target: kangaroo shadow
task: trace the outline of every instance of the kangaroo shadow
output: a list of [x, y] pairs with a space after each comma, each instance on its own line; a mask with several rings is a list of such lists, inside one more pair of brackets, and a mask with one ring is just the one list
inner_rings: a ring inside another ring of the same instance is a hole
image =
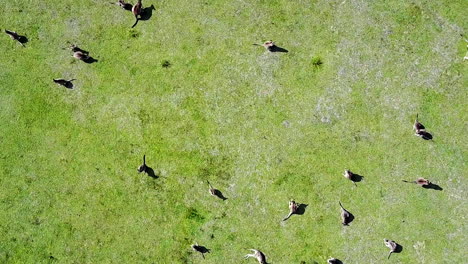
[[198, 246], [197, 250], [201, 253], [203, 254], [210, 253], [210, 249], [209, 249], [204, 246]]
[[403, 250], [403, 246], [397, 243], [396, 242], [396, 247], [394, 252], [392, 253], [401, 253]]
[[72, 82], [70, 80], [68, 83], [67, 81], [64, 85], [64, 87], [68, 88], [69, 89], [73, 89], [74, 86]]
[[99, 61], [90, 56], [89, 56], [85, 59], [83, 59], [83, 63], [84, 62], [88, 64], [91, 64]]
[[288, 50], [278, 46], [275, 45], [268, 48], [270, 49], [267, 49], [271, 52], [279, 52], [286, 53], [290, 52]]
[[24, 44], [28, 43], [29, 40], [28, 39], [26, 36], [18, 35], [18, 39], [17, 39], [20, 43], [24, 45]]
[[432, 183], [431, 183], [427, 185], [423, 185], [422, 187], [426, 189], [431, 189], [441, 191], [443, 190], [443, 188], [436, 184]]
[[351, 178], [351, 181], [356, 182], [361, 182], [363, 180], [364, 176], [354, 173]]
[[428, 133], [430, 132], [423, 131], [419, 131], [418, 134], [415, 134], [421, 137], [422, 139], [427, 140], [432, 140], [433, 138], [432, 134]]
[[219, 198], [223, 200], [223, 201], [229, 199], [225, 197], [222, 193], [222, 192], [216, 189], [214, 191], [214, 195]]
[[145, 21], [150, 19], [152, 16], [153, 10], [155, 10], [154, 4], [149, 7], [143, 8], [141, 13], [140, 16], [139, 20]]
[[146, 166], [145, 173], [150, 177], [154, 179], [156, 179], [160, 177], [157, 175], [156, 174], [152, 168], [148, 166]]
[[209, 253], [210, 253], [210, 249], [209, 249], [204, 246], [196, 245], [192, 247], [194, 248], [194, 249], [202, 254], [203, 259], [205, 259], [205, 258], [204, 254]]
[[308, 205], [309, 204], [300, 204], [297, 209], [295, 214], [299, 215], [303, 215], [304, 214], [306, 209]]

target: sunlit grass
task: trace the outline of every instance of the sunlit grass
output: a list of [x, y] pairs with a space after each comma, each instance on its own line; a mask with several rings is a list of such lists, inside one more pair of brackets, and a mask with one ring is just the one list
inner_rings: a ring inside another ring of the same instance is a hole
[[[466, 137], [467, 65], [462, 60], [466, 52], [464, 11], [468, 6], [462, 1], [443, 2], [289, 1], [145, 1], [144, 6], [155, 5], [152, 18], [130, 29], [134, 21], [132, 14], [106, 2], [65, 0], [39, 3], [24, 0], [0, 5], [0, 25], [29, 37], [25, 49], [4, 35], [0, 39], [4, 52], [0, 59], [0, 186], [0, 262], [22, 263], [240, 263], [248, 248], [261, 249], [272, 263], [324, 263], [333, 256], [347, 263], [381, 263], [389, 253], [382, 239], [393, 239], [404, 247], [402, 254], [393, 254], [390, 261], [397, 263], [463, 263], [467, 230], [463, 220], [468, 210], [466, 200], [467, 141]], [[70, 41], [89, 51], [98, 62], [89, 65], [73, 59], [67, 48]], [[435, 139], [429, 142], [412, 135], [411, 127], [416, 113]], [[290, 198], [308, 205], [304, 215], [280, 222], [287, 213]], [[442, 187], [443, 191], [427, 190], [401, 181], [425, 177]], [[289, 53], [269, 53], [251, 44], [272, 39]], [[136, 173], [143, 154], [160, 178], [155, 179]], [[357, 217], [347, 228], [340, 224], [338, 200]], [[341, 175], [346, 168], [365, 176], [357, 188]], [[53, 83], [51, 78], [76, 78], [74, 90], [68, 90]], [[225, 202], [209, 195], [207, 179], [228, 198]], [[189, 248], [196, 242], [212, 250], [204, 259]]]

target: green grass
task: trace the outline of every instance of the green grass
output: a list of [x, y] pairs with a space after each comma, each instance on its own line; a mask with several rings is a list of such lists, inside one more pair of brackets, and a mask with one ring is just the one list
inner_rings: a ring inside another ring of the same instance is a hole
[[[0, 65], [0, 263], [255, 263], [242, 259], [250, 247], [262, 250], [271, 263], [325, 263], [330, 256], [348, 263], [383, 263], [388, 253], [382, 239], [393, 239], [404, 247], [402, 253], [392, 255], [388, 263], [464, 263], [467, 249], [467, 148], [467, 63], [462, 61], [466, 53], [466, 1], [257, 1], [144, 1], [144, 6], [155, 5], [153, 17], [130, 30], [134, 16], [105, 1], [17, 1], [0, 4], [0, 26], [28, 36], [25, 49], [4, 35], [0, 39], [3, 50]], [[98, 63], [86, 64], [73, 60], [67, 41], [89, 50]], [[411, 129], [415, 114], [435, 137], [431, 143], [414, 136]], [[305, 214], [280, 222], [288, 212], [289, 198], [308, 205]], [[425, 177], [442, 187], [443, 191], [428, 190], [400, 181]], [[270, 53], [251, 44], [271, 39], [290, 53]], [[338, 200], [357, 217], [350, 227], [340, 225]], [[143, 154], [160, 178], [155, 179], [136, 173]], [[366, 177], [355, 187], [341, 175], [346, 167]], [[223, 202], [208, 195], [207, 179], [230, 199]], [[51, 78], [76, 78], [74, 91], [55, 85]], [[211, 249], [205, 260], [189, 248], [195, 241]]]

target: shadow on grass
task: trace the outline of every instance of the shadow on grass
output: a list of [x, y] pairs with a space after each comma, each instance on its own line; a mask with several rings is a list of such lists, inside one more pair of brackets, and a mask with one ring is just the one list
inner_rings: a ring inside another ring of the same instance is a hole
[[397, 245], [395, 250], [394, 253], [401, 253], [403, 250], [403, 246], [397, 243], [396, 242]]
[[220, 190], [216, 189], [214, 189], [213, 193], [214, 191], [213, 195], [223, 200], [223, 201], [229, 199], [227, 198], [226, 198]]
[[154, 171], [151, 167], [147, 166], [146, 165], [145, 173], [150, 177], [154, 179], [160, 178], [159, 177]]
[[436, 184], [432, 183], [431, 183], [427, 185], [423, 185], [422, 187], [426, 189], [431, 189], [441, 191], [443, 190], [443, 188]]
[[279, 52], [286, 53], [290, 52], [288, 50], [278, 46], [274, 45], [274, 46], [268, 48], [269, 51], [272, 52]]
[[90, 56], [89, 56], [85, 59], [83, 59], [83, 63], [84, 62], [88, 64], [91, 64], [99, 61]]
[[29, 41], [27, 37], [22, 35], [18, 35], [18, 39], [17, 40], [23, 45], [27, 43], [29, 42], [27, 41]]
[[294, 213], [298, 215], [302, 215], [304, 214], [306, 209], [308, 206], [308, 204], [300, 204], [297, 209], [296, 213]]
[[420, 137], [425, 140], [432, 140], [433, 138], [432, 134], [429, 133], [429, 132], [422, 130], [418, 130], [416, 133], [416, 135]]
[[205, 258], [204, 254], [209, 253], [210, 253], [210, 249], [209, 249], [204, 246], [196, 245], [192, 245], [192, 249], [202, 254], [203, 259], [205, 259]]
[[141, 13], [139, 21], [140, 20], [145, 21], [150, 19], [151, 18], [153, 14], [152, 14], [155, 9], [154, 5], [150, 5], [152, 6], [144, 8], [143, 9]]
[[351, 181], [356, 182], [361, 182], [363, 180], [364, 176], [354, 173], [353, 174], [351, 178]]

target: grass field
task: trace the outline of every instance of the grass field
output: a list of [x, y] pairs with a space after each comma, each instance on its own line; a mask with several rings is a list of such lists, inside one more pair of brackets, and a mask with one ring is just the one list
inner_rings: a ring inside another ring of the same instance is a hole
[[[331, 0], [257, 1], [143, 0], [143, 6], [155, 6], [152, 17], [133, 28], [134, 16], [105, 0], [52, 0], [48, 1], [16, 0], [0, 4], [0, 28], [16, 31], [29, 39], [25, 49], [4, 34], [0, 38], [3, 51], [0, 62], [0, 263], [255, 263], [255, 259], [243, 260], [250, 247], [264, 251], [270, 263], [324, 263], [332, 256], [346, 263], [467, 263], [468, 167], [467, 112], [468, 62], [462, 60], [468, 50], [466, 41], [468, 2], [460, 0], [437, 1]], [[90, 65], [72, 58], [68, 42], [79, 45], [99, 61]], [[308, 205], [305, 212], [282, 223], [290, 198]], [[416, 113], [435, 139], [429, 142], [413, 135], [412, 128]], [[252, 44], [272, 39], [289, 53], [270, 53]], [[423, 176], [444, 189], [439, 191], [401, 182]], [[155, 179], [136, 172], [143, 155], [159, 177]], [[357, 217], [349, 226], [341, 226], [339, 201]], [[388, 251], [382, 239], [395, 239], [404, 249], [387, 260]], [[341, 175], [346, 168], [365, 176], [357, 187]], [[52, 83], [52, 78], [77, 78], [72, 91]], [[206, 179], [226, 195], [226, 202], [209, 195]], [[196, 242], [212, 250], [204, 259], [189, 246]]]

